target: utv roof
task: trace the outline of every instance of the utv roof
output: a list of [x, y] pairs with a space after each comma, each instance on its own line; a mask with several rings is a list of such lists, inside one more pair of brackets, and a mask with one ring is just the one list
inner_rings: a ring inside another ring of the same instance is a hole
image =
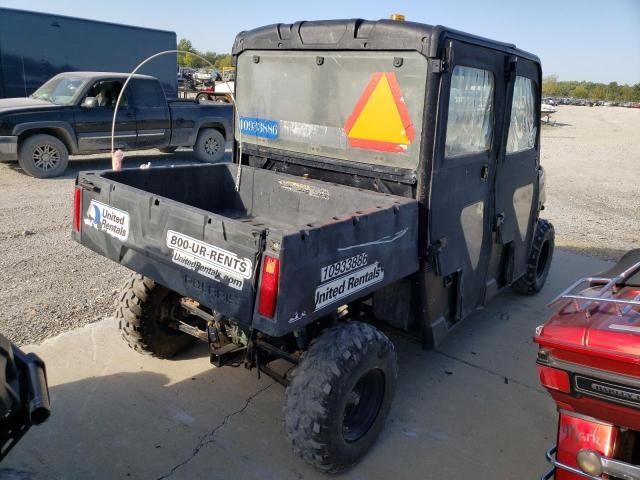
[[528, 59], [537, 63], [541, 62], [537, 56], [519, 49], [515, 45], [496, 41], [441, 26], [435, 26], [414, 22], [387, 20], [370, 21], [361, 19], [345, 19], [347, 20], [301, 21], [291, 24], [274, 24], [239, 33], [235, 40], [232, 53], [236, 56], [245, 50], [374, 50], [396, 50], [400, 51], [415, 50], [428, 57], [437, 57], [445, 40], [452, 39], [483, 46]]

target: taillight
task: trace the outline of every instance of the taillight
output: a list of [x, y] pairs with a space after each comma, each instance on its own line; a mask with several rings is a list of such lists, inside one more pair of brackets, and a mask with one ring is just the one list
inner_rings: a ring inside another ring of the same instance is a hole
[[[585, 454], [594, 452], [605, 457], [612, 456], [619, 429], [612, 425], [594, 420], [587, 417], [575, 416], [565, 411], [561, 411], [559, 420], [558, 445], [556, 456], [557, 461], [572, 467], [597, 473], [590, 458]], [[580, 476], [557, 468], [555, 475], [555, 480], [572, 480]]]
[[73, 228], [76, 232], [80, 232], [82, 211], [82, 187], [75, 187], [74, 194], [73, 217]]
[[263, 316], [271, 318], [274, 316], [278, 293], [279, 269], [279, 259], [266, 255], [265, 254], [264, 260], [259, 295], [258, 313]]
[[541, 365], [537, 365], [540, 381], [543, 386], [566, 393], [571, 393], [570, 381], [568, 373], [565, 371]]

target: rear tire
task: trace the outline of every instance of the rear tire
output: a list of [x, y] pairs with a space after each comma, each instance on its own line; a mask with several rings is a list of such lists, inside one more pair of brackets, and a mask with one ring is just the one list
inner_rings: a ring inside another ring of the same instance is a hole
[[36, 178], [49, 178], [56, 177], [63, 174], [67, 167], [69, 160], [69, 153], [64, 143], [54, 136], [43, 134], [38, 134], [29, 137], [20, 144], [18, 161], [21, 168], [30, 175]]
[[525, 274], [512, 285], [512, 289], [517, 293], [525, 295], [535, 295], [542, 289], [548, 276], [553, 254], [555, 242], [555, 233], [553, 225], [548, 221], [540, 218], [537, 223], [535, 234]]
[[223, 160], [225, 153], [225, 138], [221, 132], [212, 128], [206, 128], [199, 131], [196, 143], [193, 148], [195, 153], [199, 160], [209, 163], [218, 163]]
[[171, 314], [173, 308], [178, 308], [177, 303], [180, 297], [174, 292], [139, 274], [133, 274], [127, 281], [121, 291], [119, 304], [116, 310], [115, 316], [118, 321], [119, 329], [123, 338], [130, 348], [142, 354], [150, 355], [160, 358], [170, 358], [185, 350], [195, 342], [196, 338], [169, 326], [174, 321]]
[[286, 392], [285, 429], [294, 451], [310, 464], [323, 472], [336, 473], [345, 470], [357, 462], [375, 442], [383, 426], [391, 405], [397, 381], [396, 353], [393, 344], [385, 335], [370, 325], [353, 321], [329, 328], [313, 341], [292, 374], [292, 380]]

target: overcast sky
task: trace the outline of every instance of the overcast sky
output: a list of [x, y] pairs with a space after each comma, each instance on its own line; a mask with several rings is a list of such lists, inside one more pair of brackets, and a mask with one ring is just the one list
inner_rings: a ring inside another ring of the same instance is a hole
[[188, 37], [197, 49], [229, 53], [236, 32], [272, 23], [306, 20], [361, 17], [367, 19], [387, 18], [391, 13], [404, 13], [409, 20], [431, 24], [439, 24], [498, 40], [507, 41], [538, 55], [542, 61], [544, 75], [555, 74], [562, 80], [587, 80], [601, 82], [640, 83], [640, 0], [611, 0], [607, 1], [579, 0], [376, 0], [331, 0], [241, 1], [155, 0], [151, 2], [131, 0], [67, 0], [60, 2], [45, 0], [0, 0], [0, 6], [67, 15], [175, 31], [179, 38]]

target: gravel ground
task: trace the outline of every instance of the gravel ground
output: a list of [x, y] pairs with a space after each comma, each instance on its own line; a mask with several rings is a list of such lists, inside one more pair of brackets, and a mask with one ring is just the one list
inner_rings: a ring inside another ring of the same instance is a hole
[[[0, 331], [19, 345], [30, 344], [111, 315], [116, 294], [128, 274], [128, 270], [94, 253], [70, 239], [73, 184], [75, 177], [80, 170], [106, 169], [111, 161], [103, 155], [76, 157], [71, 163], [65, 176], [54, 179], [35, 179], [26, 175], [14, 164], [0, 164], [0, 297], [3, 303], [0, 309]], [[152, 165], [188, 163], [192, 159], [191, 152], [179, 152], [173, 155], [165, 155], [155, 151], [127, 155], [125, 166], [137, 165], [151, 161]]]
[[542, 126], [542, 163], [546, 171], [547, 185], [547, 198], [546, 209], [543, 215], [553, 222], [556, 230], [556, 246], [614, 261], [630, 248], [640, 248], [640, 129], [640, 109], [616, 107], [594, 107], [560, 106], [557, 113], [551, 116], [556, 125]]
[[[93, 253], [70, 239], [73, 181], [78, 171], [108, 168], [110, 163], [106, 155], [74, 158], [66, 175], [57, 179], [39, 180], [26, 176], [13, 164], [0, 164], [0, 297], [4, 301], [0, 311], [0, 331], [20, 345], [33, 343], [111, 315], [117, 291], [128, 274], [126, 269]], [[615, 258], [630, 248], [640, 246], [637, 234], [640, 229], [640, 109], [561, 107], [554, 117], [555, 125], [543, 127], [543, 163], [547, 172], [547, 208], [544, 214], [556, 227], [558, 246], [609, 259]], [[150, 151], [127, 156], [126, 166], [134, 166], [151, 161], [153, 165], [188, 163], [193, 158], [189, 151], [168, 155]]]

